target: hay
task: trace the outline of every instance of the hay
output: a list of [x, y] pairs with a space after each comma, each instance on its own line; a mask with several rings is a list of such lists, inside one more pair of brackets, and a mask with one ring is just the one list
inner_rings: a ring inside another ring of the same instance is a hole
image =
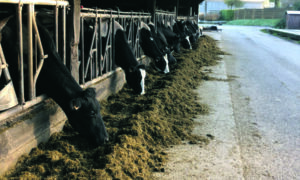
[[107, 128], [110, 138], [110, 142], [102, 147], [94, 147], [89, 144], [75, 132], [67, 122], [62, 132], [53, 134], [47, 143], [41, 143], [38, 147], [33, 149], [29, 155], [22, 156], [13, 171], [8, 172], [5, 178], [12, 179], [16, 178], [19, 179], [25, 178], [36, 179], [151, 179], [151, 172], [156, 171], [164, 172], [163, 165], [166, 161], [167, 155], [163, 150], [164, 148], [174, 144], [180, 144], [183, 140], [187, 140], [192, 144], [207, 144], [210, 138], [191, 135], [193, 127], [193, 119], [196, 115], [208, 112], [208, 106], [197, 103], [197, 96], [193, 91], [200, 83], [204, 76], [200, 69], [203, 66], [216, 64], [219, 56], [222, 52], [218, 49], [214, 40], [207, 36], [202, 36], [194, 46], [194, 50], [182, 50], [182, 54], [175, 54], [178, 62], [174, 67], [171, 67], [171, 73], [167, 74], [160, 74], [151, 68], [147, 69], [146, 86], [146, 94], [142, 96], [133, 95], [131, 90], [125, 86], [119, 93], [109, 97], [106, 101], [101, 102], [102, 107], [101, 112]]

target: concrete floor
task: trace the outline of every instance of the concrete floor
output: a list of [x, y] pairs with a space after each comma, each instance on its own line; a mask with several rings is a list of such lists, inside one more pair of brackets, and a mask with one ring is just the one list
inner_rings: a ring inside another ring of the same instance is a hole
[[197, 90], [202, 103], [206, 103], [211, 108], [209, 115], [200, 116], [195, 119], [196, 125], [193, 133], [200, 135], [212, 134], [215, 138], [206, 146], [183, 144], [165, 150], [169, 155], [169, 161], [166, 165], [164, 173], [155, 173], [154, 176], [158, 179], [257, 179], [300, 179], [300, 105], [299, 101], [300, 77], [300, 45], [260, 32], [258, 27], [245, 27], [225, 26], [223, 31], [206, 33], [219, 41], [221, 49], [231, 54], [224, 56], [222, 61], [215, 67], [204, 67], [204, 71], [211, 72], [209, 76], [217, 77], [212, 81], [205, 81]]

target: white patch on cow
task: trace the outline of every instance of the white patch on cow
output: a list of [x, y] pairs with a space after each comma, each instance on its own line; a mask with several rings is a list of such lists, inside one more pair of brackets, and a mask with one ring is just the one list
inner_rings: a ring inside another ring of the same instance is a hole
[[114, 21], [114, 35], [118, 29], [119, 31], [119, 29], [124, 31], [123, 27], [116, 21]]
[[170, 72], [169, 69], [168, 60], [167, 53], [164, 57], [165, 63], [166, 61], [166, 66], [164, 72], [166, 74]]
[[141, 84], [142, 90], [141, 95], [145, 94], [144, 86], [145, 84], [146, 71], [144, 69], [140, 69], [140, 70], [142, 77], [140, 84]]
[[102, 21], [101, 24], [101, 37], [106, 37], [108, 32], [109, 27], [108, 26], [108, 22], [106, 21]]
[[190, 44], [189, 36], [186, 36], [186, 40], [187, 40], [190, 47], [190, 49], [192, 49], [191, 42]]
[[150, 41], [154, 41], [155, 40], [151, 37], [150, 36]]
[[144, 28], [150, 31], [152, 30], [150, 28], [146, 23], [142, 22], [141, 22], [141, 28]]

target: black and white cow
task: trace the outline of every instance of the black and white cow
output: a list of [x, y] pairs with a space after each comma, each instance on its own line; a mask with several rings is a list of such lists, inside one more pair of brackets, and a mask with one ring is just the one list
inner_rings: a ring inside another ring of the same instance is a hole
[[115, 64], [120, 67], [125, 71], [125, 74], [126, 80], [129, 86], [133, 89], [135, 93], [142, 94], [146, 93], [145, 92], [144, 87], [146, 74], [145, 67], [143, 64], [139, 64], [139, 63], [136, 59], [133, 52], [128, 43], [126, 33], [121, 25], [116, 21], [114, 21], [115, 37]]
[[[96, 98], [96, 93], [94, 89], [90, 88], [83, 90], [75, 80], [69, 71], [63, 63], [59, 55], [56, 51], [55, 44], [48, 31], [41, 23], [37, 22], [39, 33], [41, 39], [44, 52], [49, 57], [44, 60], [44, 63], [37, 81], [37, 88], [41, 93], [45, 93], [55, 101], [62, 109], [66, 115], [72, 127], [88, 140], [95, 145], [101, 145], [108, 141], [108, 135], [100, 113], [100, 105]], [[1, 41], [6, 59], [10, 66], [9, 68], [17, 68], [18, 50], [18, 34], [16, 26], [17, 22], [15, 17], [10, 17], [1, 21], [2, 26], [0, 27]], [[27, 24], [23, 23], [23, 29], [24, 31], [28, 28], [24, 26]], [[25, 37], [24, 39], [24, 44], [27, 44]]]
[[[144, 94], [145, 92], [144, 84], [146, 73], [144, 64], [139, 64], [134, 55], [128, 43], [127, 38], [122, 26], [117, 22], [113, 20], [115, 41], [114, 43], [115, 47], [115, 60], [113, 63], [123, 69], [125, 73], [126, 82], [133, 90], [137, 94]], [[92, 48], [91, 44], [93, 40], [93, 36], [95, 29], [95, 18], [88, 18], [84, 20], [84, 43], [87, 47], [84, 49], [85, 63], [87, 62], [88, 58], [90, 58], [90, 52]], [[102, 50], [101, 59], [108, 54], [105, 54], [107, 39], [108, 41], [110, 35], [109, 32], [110, 24], [109, 20], [104, 19], [101, 23], [101, 32], [100, 37], [102, 40]], [[105, 66], [103, 68], [105, 71]], [[108, 64], [103, 65], [106, 66]]]
[[173, 32], [170, 27], [166, 27], [162, 25], [159, 23], [157, 23], [157, 27], [158, 31], [162, 32], [166, 39], [168, 44], [169, 49], [172, 51], [174, 50], [177, 53], [181, 52], [180, 51], [180, 36]]
[[196, 42], [196, 41], [202, 34], [202, 32], [200, 32], [200, 28], [198, 26], [195, 22], [195, 21], [188, 20], [184, 22], [186, 23], [185, 24], [188, 30], [190, 37], [193, 37], [191, 38], [190, 39], [190, 40], [192, 44]]
[[148, 26], [150, 27], [153, 39], [154, 39], [158, 47], [162, 52], [163, 54], [167, 54], [167, 57], [169, 65], [175, 64], [177, 61], [173, 55], [172, 56], [172, 51], [170, 49], [166, 38], [163, 33], [161, 28], [157, 28], [157, 31], [153, 23], [149, 23]]
[[173, 31], [177, 34], [178, 34], [180, 38], [180, 42], [183, 48], [188, 49], [192, 49], [192, 46], [190, 41], [190, 37], [188, 33], [187, 28], [184, 22], [182, 21], [176, 21], [176, 22], [173, 27]]
[[140, 44], [142, 48], [144, 53], [152, 59], [154, 63], [154, 66], [160, 71], [164, 73], [169, 73], [169, 67], [168, 63], [167, 54], [162, 52], [159, 48], [153, 36], [152, 35], [151, 30], [149, 26], [143, 22], [141, 22], [140, 37]]

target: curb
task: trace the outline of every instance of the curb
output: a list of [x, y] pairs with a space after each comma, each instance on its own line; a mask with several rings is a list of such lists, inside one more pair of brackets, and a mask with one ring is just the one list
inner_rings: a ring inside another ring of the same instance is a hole
[[276, 33], [280, 35], [281, 36], [288, 37], [294, 40], [300, 40], [300, 30], [296, 32], [292, 32], [296, 30], [287, 31], [289, 30], [270, 29], [266, 29], [271, 33]]

